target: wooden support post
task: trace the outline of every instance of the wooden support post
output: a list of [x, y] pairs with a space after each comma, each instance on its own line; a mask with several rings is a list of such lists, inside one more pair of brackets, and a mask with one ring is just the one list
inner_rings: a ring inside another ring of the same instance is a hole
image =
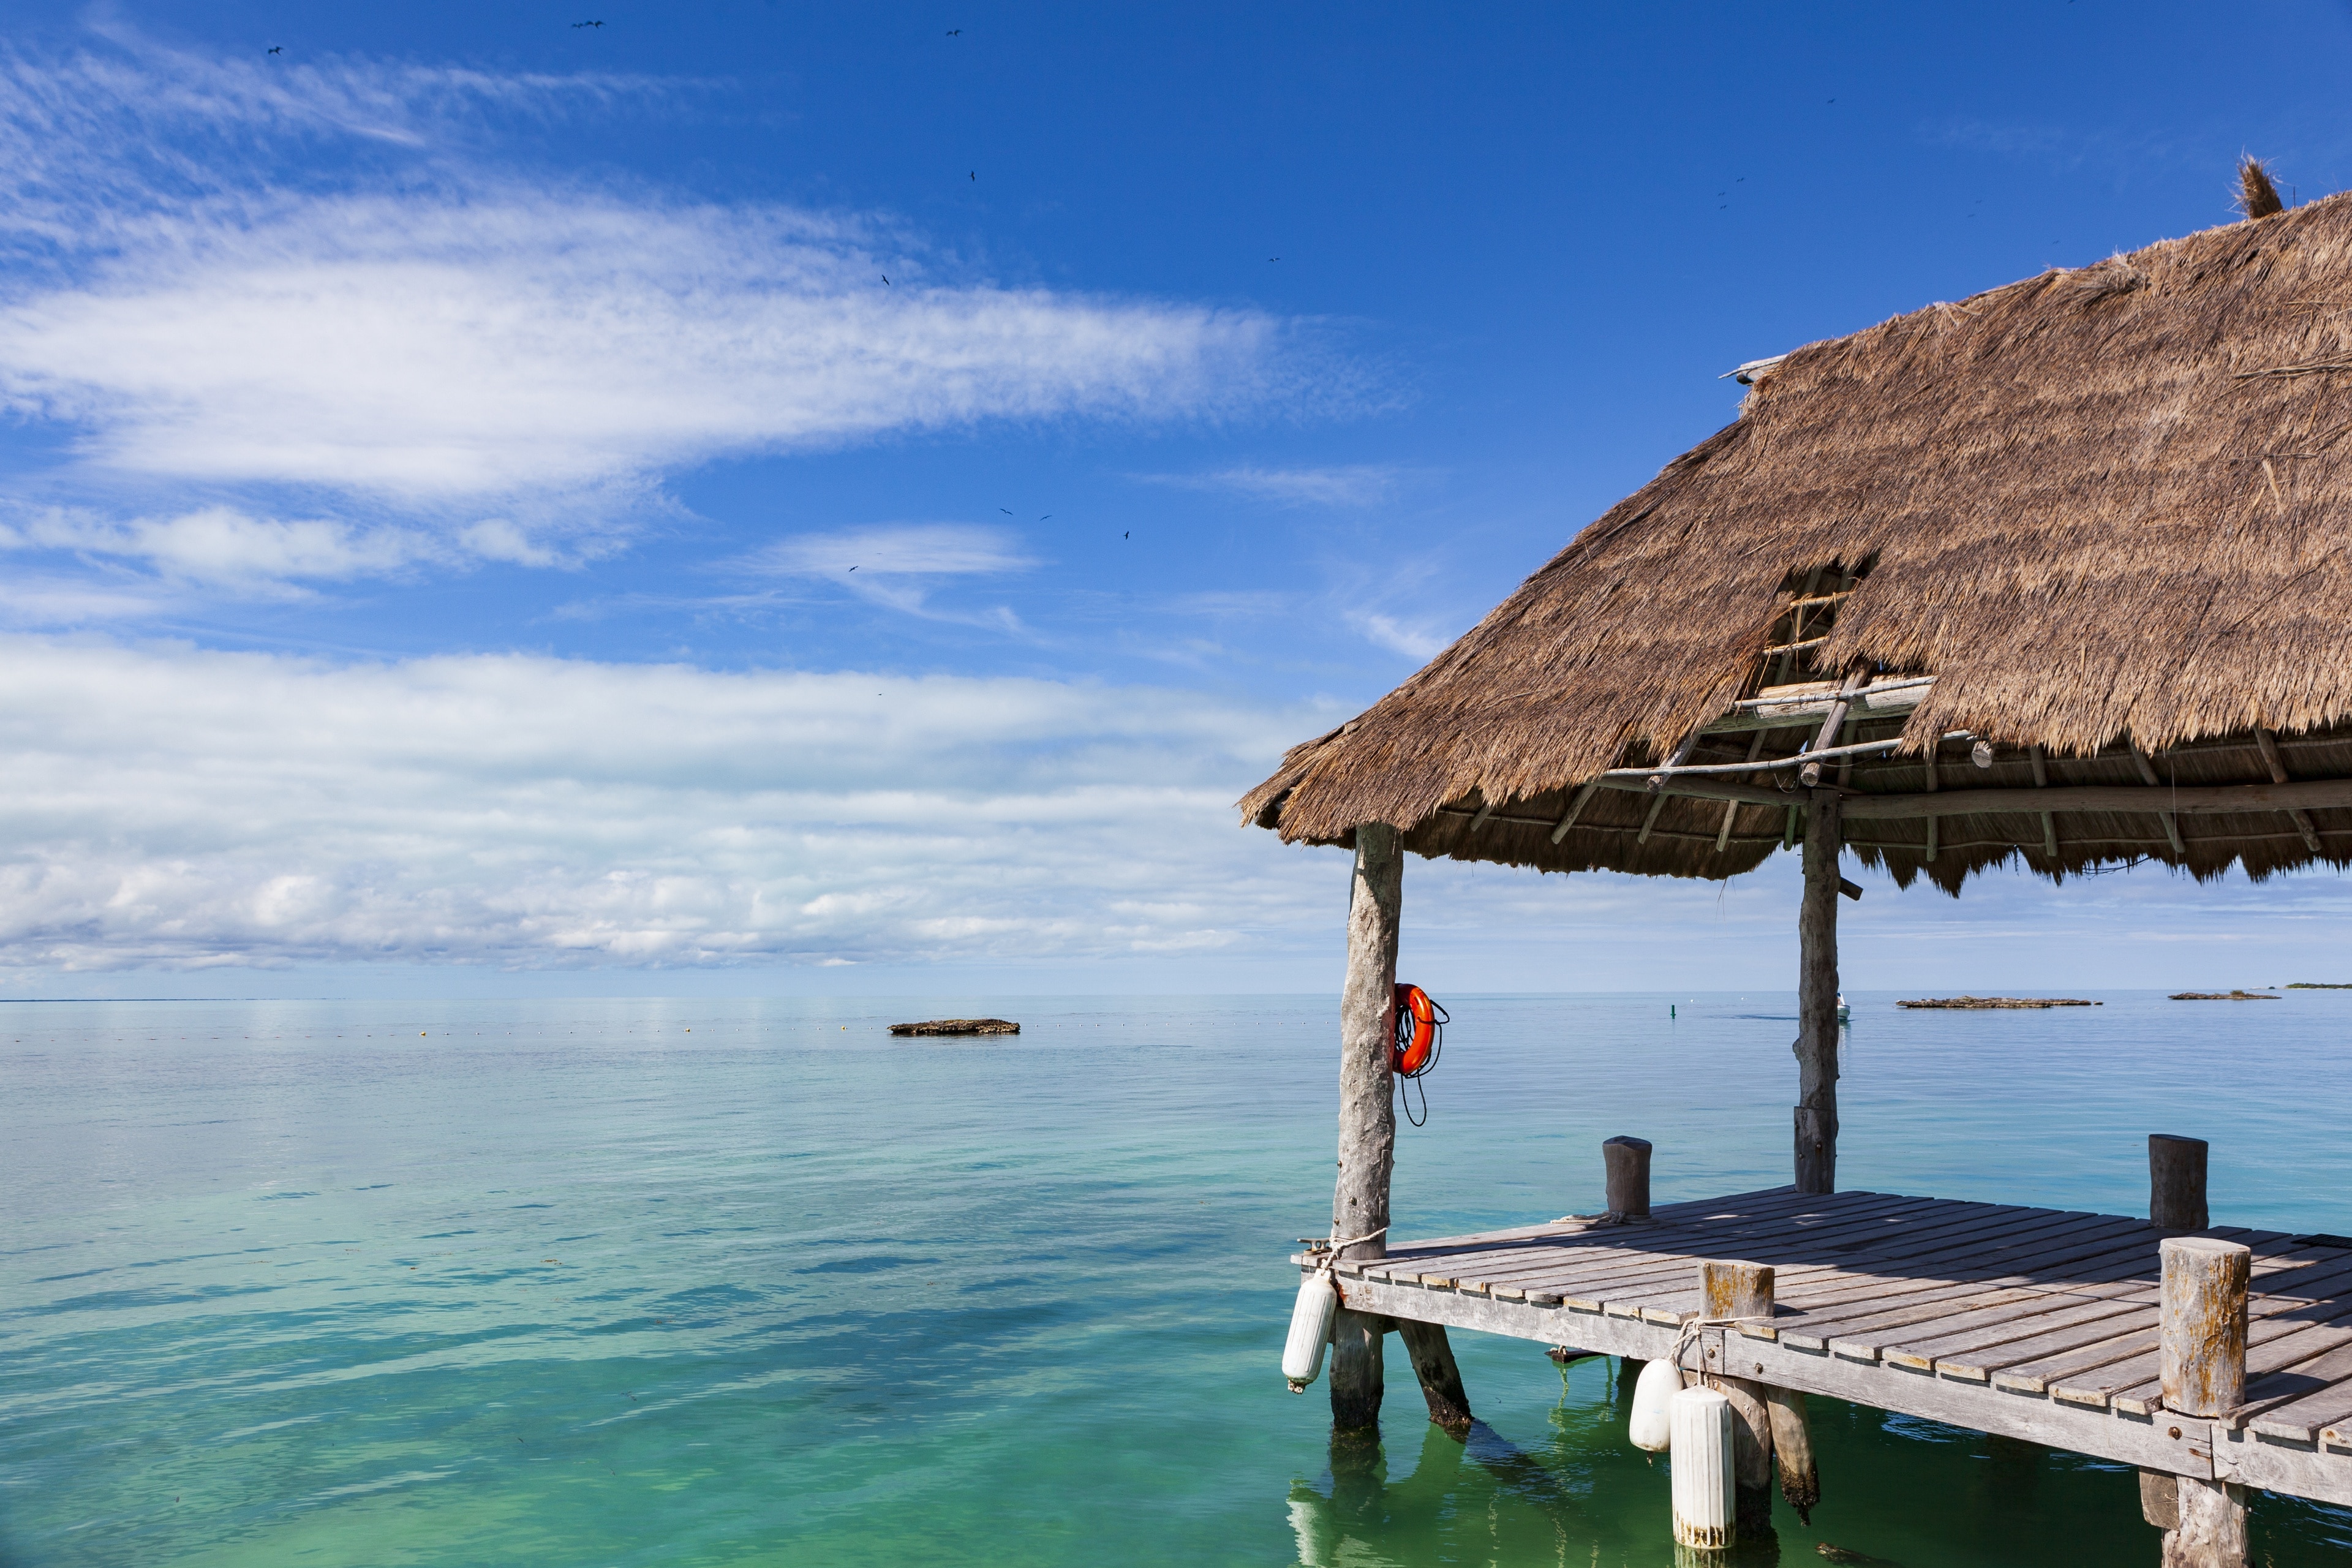
[[1444, 1325], [1398, 1319], [1395, 1325], [1408, 1352], [1428, 1408], [1430, 1420], [1458, 1438], [1466, 1436], [1473, 1417]]
[[2201, 1230], [2210, 1224], [2207, 1197], [2208, 1144], [2204, 1140], [2153, 1133], [2147, 1138], [2150, 1181], [2149, 1217], [2151, 1225], [2164, 1229]]
[[1605, 1140], [1603, 1148], [1607, 1215], [1613, 1220], [1644, 1219], [1650, 1215], [1650, 1174], [1653, 1146], [1650, 1141], [1622, 1135]]
[[1766, 1394], [1771, 1425], [1772, 1454], [1783, 1499], [1796, 1510], [1802, 1523], [1810, 1524], [1810, 1511], [1820, 1500], [1820, 1479], [1811, 1438], [1804, 1393], [1800, 1391], [1768, 1385]]
[[1836, 936], [1842, 841], [1842, 798], [1829, 790], [1817, 790], [1809, 796], [1803, 857], [1803, 889], [1799, 925], [1801, 952], [1799, 1034], [1794, 1048], [1800, 1063], [1801, 1096], [1794, 1111], [1795, 1184], [1800, 1192], [1821, 1194], [1834, 1192], [1838, 1125], [1836, 1098], [1839, 983]]
[[[1344, 1259], [1377, 1258], [1384, 1256], [1395, 1133], [1392, 1068], [1393, 993], [1400, 925], [1402, 848], [1396, 830], [1383, 823], [1358, 826], [1349, 921], [1348, 961], [1341, 999], [1340, 1100], [1332, 1239], [1350, 1244], [1339, 1249]], [[1385, 1321], [1341, 1309], [1334, 1332], [1330, 1395], [1336, 1427], [1349, 1429], [1376, 1426], [1381, 1394], [1381, 1340]]]
[[2247, 1510], [2242, 1488], [2218, 1479], [2181, 1477], [2176, 1479], [2176, 1524], [2164, 1532], [2161, 1559], [2163, 1568], [2244, 1568], [2248, 1559]]
[[1330, 1400], [1336, 1433], [1376, 1432], [1383, 1391], [1383, 1335], [1390, 1323], [1385, 1318], [1341, 1308], [1335, 1316], [1330, 1366]]
[[[2196, 1236], [2166, 1237], [2160, 1244], [2161, 1297], [2159, 1370], [2165, 1409], [2189, 1415], [2223, 1417], [2244, 1403], [2250, 1248], [2242, 1244]], [[2243, 1568], [2247, 1550], [2246, 1512], [2242, 1489], [2223, 1480], [2183, 1476], [2174, 1480], [2175, 1523], [2165, 1531], [2161, 1562], [2168, 1568]], [[2143, 1487], [2144, 1510], [2150, 1500]]]
[[[1727, 1367], [1709, 1375], [1707, 1382], [1729, 1399], [1733, 1415], [1733, 1463], [1737, 1519], [1741, 1537], [1754, 1539], [1770, 1529], [1773, 1447], [1773, 1427], [1767, 1384], [1727, 1374]], [[1702, 1261], [1698, 1267], [1702, 1317], [1713, 1320], [1749, 1319], [1769, 1321], [1774, 1311], [1775, 1273], [1771, 1266], [1741, 1261]], [[1737, 1334], [1726, 1335], [1726, 1344], [1737, 1344]]]

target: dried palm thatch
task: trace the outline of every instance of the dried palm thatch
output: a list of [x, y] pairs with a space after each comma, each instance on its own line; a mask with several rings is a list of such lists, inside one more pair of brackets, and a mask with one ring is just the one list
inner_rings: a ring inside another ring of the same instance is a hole
[[2317, 861], [2352, 865], [2352, 807], [2177, 816], [2141, 809], [2040, 811], [2031, 801], [2042, 785], [2194, 786], [2352, 774], [2352, 194], [2021, 281], [1795, 351], [1758, 378], [1739, 416], [1595, 521], [1465, 636], [1357, 720], [1294, 749], [1240, 808], [1288, 840], [1346, 844], [1359, 822], [1392, 823], [1416, 852], [1545, 868], [1723, 877], [1751, 868], [1785, 843], [1795, 817], [1758, 778], [1744, 803], [1583, 787], [1611, 767], [1655, 765], [1687, 741], [1685, 764], [1771, 761], [1814, 737], [1800, 729], [1698, 732], [1762, 686], [1860, 675], [1935, 677], [1916, 711], [1849, 724], [1842, 741], [1900, 738], [1896, 752], [1833, 763], [1830, 778], [1853, 793], [2015, 790], [2016, 806], [1920, 820], [1847, 820], [1847, 840], [1866, 861], [1956, 890], [1972, 870], [2017, 860], [2045, 875], [2147, 857], [2210, 876], [2238, 863], [2255, 875]]
[[2284, 205], [2264, 163], [2247, 155], [2242, 159], [2238, 168], [2240, 189], [2237, 203], [2240, 211], [2249, 219], [2259, 219], [2283, 212]]

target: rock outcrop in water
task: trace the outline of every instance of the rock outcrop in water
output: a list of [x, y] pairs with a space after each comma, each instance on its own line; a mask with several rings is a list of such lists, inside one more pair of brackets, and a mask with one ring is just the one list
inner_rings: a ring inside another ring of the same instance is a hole
[[890, 1034], [900, 1037], [980, 1036], [1018, 1035], [1022, 1027], [1017, 1022], [995, 1018], [947, 1019], [911, 1023], [895, 1024], [889, 1026]]
[[1965, 995], [1956, 998], [1920, 999], [1899, 1001], [1896, 1005], [1904, 1008], [1923, 1009], [2036, 1009], [2063, 1006], [2090, 1006], [2104, 1005], [2100, 1002], [2084, 999], [2059, 998], [1979, 997]]

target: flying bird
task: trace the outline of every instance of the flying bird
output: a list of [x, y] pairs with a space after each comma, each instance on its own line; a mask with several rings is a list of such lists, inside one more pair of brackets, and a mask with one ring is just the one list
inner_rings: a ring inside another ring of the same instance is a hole
[[1053, 514], [1045, 514], [1039, 519], [1040, 521], [1049, 520]]
[[850, 572], [854, 572], [858, 569], [856, 565], [854, 565], [848, 569]]
[[601, 28], [605, 23], [601, 20], [591, 20], [577, 22], [571, 25], [574, 29], [586, 28]]
[[271, 55], [275, 55], [282, 53], [283, 49], [282, 46], [274, 46], [268, 48], [267, 54]]
[[963, 29], [960, 28], [948, 30], [945, 36], [951, 37], [961, 36]]
[[890, 281], [886, 275], [881, 275], [886, 286], [891, 286]]
[[1131, 540], [1131, 531], [1122, 534], [1123, 539], [1128, 539]]
[[969, 178], [976, 183], [976, 171], [971, 171], [969, 174]]
[[1278, 257], [1268, 257], [1269, 262], [1278, 262], [1281, 258]]

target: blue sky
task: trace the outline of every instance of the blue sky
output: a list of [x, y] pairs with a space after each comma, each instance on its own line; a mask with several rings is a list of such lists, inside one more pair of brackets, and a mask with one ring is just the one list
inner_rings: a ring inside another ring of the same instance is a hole
[[[1335, 964], [1340, 858], [1235, 830], [1228, 805], [1279, 753], [1401, 680], [1615, 499], [1733, 415], [1730, 365], [2021, 276], [2226, 221], [2232, 160], [2257, 152], [2305, 199], [2352, 179], [2346, 7], [2172, 8], [2064, 0], [1942, 16], [1875, 6], [1564, 8], [529, 6], [20, 8], [0, 69], [0, 969], [7, 994], [482, 989], [1319, 989]], [[2338, 877], [2205, 888], [2146, 871], [2068, 886], [1986, 878], [1959, 902], [1879, 884], [1847, 921], [1853, 985], [2274, 982], [2331, 962], [2347, 910]], [[1786, 984], [1794, 908], [1786, 866], [1721, 887], [1415, 866], [1408, 889], [1408, 955], [1441, 984], [1500, 990]]]

